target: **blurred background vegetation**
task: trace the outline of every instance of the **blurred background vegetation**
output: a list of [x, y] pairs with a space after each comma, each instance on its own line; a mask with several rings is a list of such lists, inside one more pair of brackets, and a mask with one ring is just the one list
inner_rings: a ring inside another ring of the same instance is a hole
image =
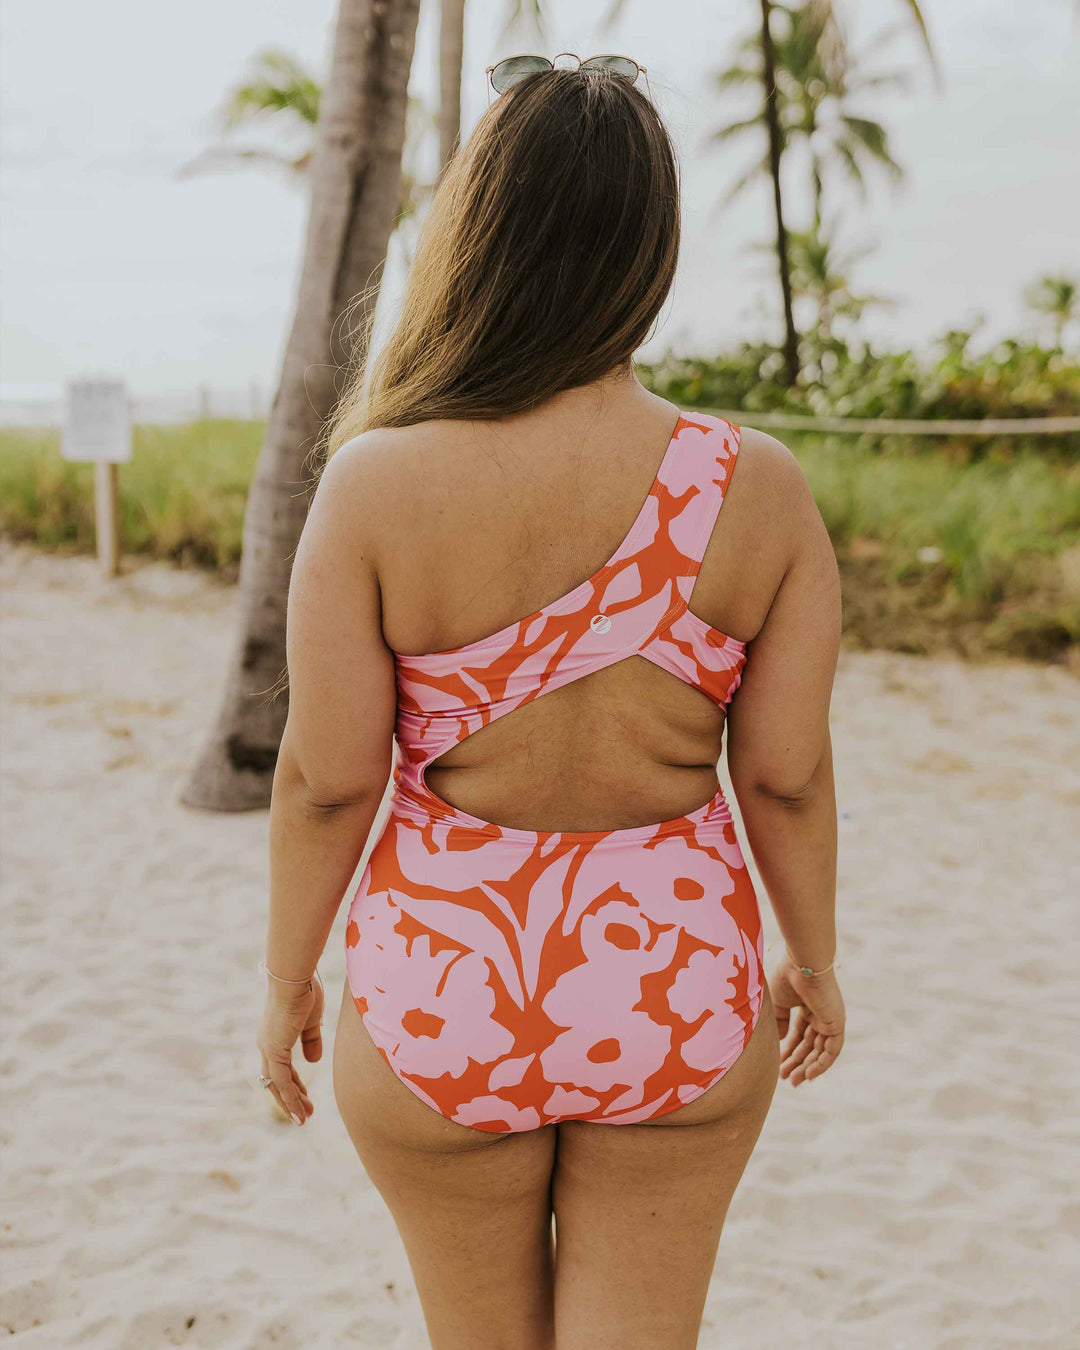
[[[763, 412], [864, 419], [965, 420], [1074, 417], [1080, 412], [1078, 281], [1062, 272], [1034, 278], [1026, 294], [1031, 331], [987, 346], [977, 325], [945, 333], [925, 351], [875, 349], [862, 335], [863, 315], [895, 298], [863, 293], [855, 275], [870, 246], [852, 243], [853, 209], [837, 206], [845, 183], [861, 195], [904, 179], [886, 128], [871, 115], [876, 90], [908, 87], [912, 72], [887, 63], [906, 27], [936, 73], [934, 51], [919, 3], [897, 0], [897, 24], [855, 51], [847, 40], [848, 9], [838, 0], [745, 5], [746, 25], [712, 80], [719, 118], [708, 145], [741, 149], [745, 164], [716, 202], [718, 209], [760, 177], [772, 181], [772, 214], [757, 250], [775, 276], [779, 339], [702, 357], [675, 352], [636, 368], [644, 384], [684, 408], [735, 410], [748, 426]], [[920, 437], [800, 432], [780, 432], [802, 462], [837, 551], [843, 575], [846, 639], [856, 645], [981, 657], [996, 653], [1076, 664], [1080, 650], [1080, 433]], [[182, 427], [137, 427], [133, 460], [121, 470], [122, 532], [126, 551], [237, 577], [244, 509], [266, 428], [257, 421], [201, 420]], [[307, 183], [323, 90], [319, 78], [286, 52], [266, 49], [222, 99], [216, 144], [181, 170], [186, 175], [242, 163], [269, 166]], [[58, 431], [0, 430], [0, 530], [49, 549], [87, 551], [93, 548], [91, 467], [60, 460]], [[458, 133], [461, 0], [444, 0], [444, 61], [445, 109], [409, 97], [397, 228], [410, 251], [434, 183], [421, 170], [424, 143], [435, 133], [444, 164]], [[242, 141], [255, 125], [281, 129], [281, 152]], [[793, 223], [785, 192], [793, 176], [802, 183], [803, 218]], [[528, 6], [542, 34], [545, 8], [534, 0]], [[621, 0], [613, 0], [609, 20], [617, 24]]]
[[[847, 642], [859, 646], [982, 657], [995, 653], [1072, 663], [1080, 651], [1080, 449], [1077, 437], [905, 438], [781, 432], [805, 470], [841, 562]], [[684, 408], [813, 409], [860, 416], [961, 417], [1047, 415], [1077, 406], [1080, 363], [1053, 349], [1013, 341], [980, 356], [966, 356], [966, 334], [950, 334], [935, 361], [908, 352], [838, 356], [835, 374], [786, 390], [769, 375], [779, 357], [775, 349], [748, 348], [712, 359], [674, 357], [638, 369], [643, 383]], [[238, 574], [243, 513], [265, 428], [260, 421], [206, 420], [177, 427], [137, 427], [133, 457], [120, 474], [122, 530], [126, 551], [187, 566], [208, 566], [230, 581]], [[58, 431], [0, 431], [0, 526], [7, 535], [53, 549], [89, 552], [93, 548], [92, 467], [61, 460]]]

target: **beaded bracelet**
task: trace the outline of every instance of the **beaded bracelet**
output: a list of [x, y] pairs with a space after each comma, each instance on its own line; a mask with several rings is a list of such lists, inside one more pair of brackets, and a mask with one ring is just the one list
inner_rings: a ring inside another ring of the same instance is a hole
[[[268, 968], [264, 960], [261, 959], [258, 963], [258, 970], [263, 973], [280, 982], [298, 985], [307, 985], [309, 990], [313, 990], [312, 977], [299, 980], [288, 979], [277, 975]], [[319, 974], [317, 967], [313, 974], [314, 976]]]

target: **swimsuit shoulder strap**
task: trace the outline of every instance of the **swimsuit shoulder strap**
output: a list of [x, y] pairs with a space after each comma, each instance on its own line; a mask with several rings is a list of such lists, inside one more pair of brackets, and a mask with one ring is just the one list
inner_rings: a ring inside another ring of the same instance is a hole
[[679, 453], [666, 459], [662, 473], [661, 510], [655, 547], [660, 551], [684, 604], [688, 601], [721, 508], [740, 445], [740, 427], [714, 414], [687, 412], [682, 415], [676, 433], [679, 443]]

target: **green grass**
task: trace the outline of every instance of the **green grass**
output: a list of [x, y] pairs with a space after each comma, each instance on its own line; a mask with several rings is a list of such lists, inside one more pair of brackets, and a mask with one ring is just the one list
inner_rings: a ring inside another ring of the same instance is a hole
[[[843, 576], [846, 637], [857, 645], [916, 651], [950, 650], [973, 656], [1000, 651], [1057, 660], [1080, 643], [1080, 599], [1076, 590], [1080, 541], [1080, 465], [1024, 452], [1002, 461], [989, 458], [963, 464], [947, 451], [887, 452], [848, 437], [788, 436], [810, 482], [839, 558]], [[234, 577], [240, 556], [244, 504], [264, 431], [262, 423], [220, 420], [179, 427], [137, 427], [133, 460], [120, 468], [121, 525], [124, 551], [215, 569]], [[91, 551], [93, 547], [92, 467], [62, 462], [56, 432], [0, 430], [0, 528], [8, 535], [53, 550]]]
[[[119, 471], [121, 534], [124, 551], [232, 572], [239, 563], [245, 499], [263, 437], [263, 423], [227, 420], [210, 420], [177, 427], [143, 426], [135, 428], [133, 456]], [[72, 464], [60, 459], [58, 431], [0, 430], [0, 529], [13, 538], [32, 541], [45, 548], [79, 551], [93, 550], [93, 467], [88, 464]]]
[[[852, 620], [848, 630], [861, 628], [865, 644], [933, 651], [947, 646], [972, 655], [983, 649], [1052, 658], [1080, 640], [1080, 601], [1067, 559], [1080, 543], [1080, 466], [1026, 451], [1008, 459], [960, 463], [945, 450], [889, 454], [847, 438], [808, 436], [788, 438], [806, 473], [845, 574], [846, 593], [870, 586], [884, 603], [883, 629]], [[861, 610], [860, 597], [853, 593], [853, 609]]]
[[897, 578], [919, 568], [918, 549], [940, 548], [944, 566], [959, 594], [983, 603], [1000, 599], [1002, 586], [1021, 559], [1052, 557], [1080, 540], [1080, 464], [1062, 465], [1029, 453], [1006, 463], [984, 460], [962, 465], [941, 454], [884, 455], [859, 448], [839, 437], [790, 442], [806, 473], [835, 546], [840, 550], [856, 537], [882, 541], [896, 562]]

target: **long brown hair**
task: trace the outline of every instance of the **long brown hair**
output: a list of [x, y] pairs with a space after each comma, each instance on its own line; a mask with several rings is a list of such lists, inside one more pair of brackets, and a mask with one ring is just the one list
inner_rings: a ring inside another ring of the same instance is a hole
[[583, 385], [631, 363], [633, 352], [643, 344], [670, 291], [676, 269], [681, 227], [679, 168], [673, 144], [654, 104], [631, 80], [602, 69], [539, 71], [494, 100], [443, 172], [422, 228], [396, 328], [373, 363], [366, 390], [362, 371], [371, 328], [357, 335], [358, 363], [326, 432], [326, 453], [370, 428], [412, 425], [430, 419], [488, 419], [528, 409], [561, 390]]

